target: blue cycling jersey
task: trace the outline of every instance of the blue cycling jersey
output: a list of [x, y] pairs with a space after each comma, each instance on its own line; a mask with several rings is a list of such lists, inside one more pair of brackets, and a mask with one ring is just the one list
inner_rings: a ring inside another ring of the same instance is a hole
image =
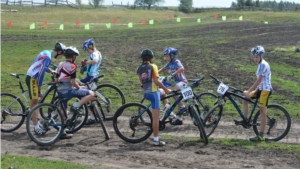
[[54, 51], [50, 50], [45, 50], [38, 54], [34, 61], [30, 67], [27, 72], [27, 75], [33, 78], [38, 81], [38, 86], [42, 86], [42, 84], [44, 77], [45, 71], [50, 71], [49, 68], [49, 66], [51, 62], [52, 52]]
[[87, 69], [86, 71], [88, 76], [96, 77], [100, 72], [100, 65], [102, 61], [102, 57], [100, 51], [96, 50], [91, 54], [90, 55], [88, 59], [88, 61], [96, 59], [98, 59], [98, 62], [95, 64], [89, 64], [87, 65]]

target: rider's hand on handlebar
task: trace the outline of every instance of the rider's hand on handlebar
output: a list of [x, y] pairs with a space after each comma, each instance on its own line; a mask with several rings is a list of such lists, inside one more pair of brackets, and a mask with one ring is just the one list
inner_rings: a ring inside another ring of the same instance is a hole
[[174, 77], [171, 75], [170, 75], [166, 77], [166, 80], [169, 81]]
[[243, 93], [245, 97], [250, 98], [250, 95], [249, 97], [250, 92], [246, 91], [243, 92]]
[[167, 94], [171, 94], [172, 92], [172, 90], [168, 89], [168, 90], [164, 92]]

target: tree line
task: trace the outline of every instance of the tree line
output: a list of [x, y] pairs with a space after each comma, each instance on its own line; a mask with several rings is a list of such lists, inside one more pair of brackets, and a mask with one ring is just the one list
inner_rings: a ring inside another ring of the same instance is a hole
[[273, 1], [267, 0], [268, 1], [250, 0], [236, 0], [236, 2], [232, 2], [231, 7], [232, 8], [238, 8], [240, 9], [244, 7], [262, 8], [268, 8], [281, 10], [292, 9], [296, 10], [300, 10], [300, 4], [294, 2], [290, 2], [281, 0], [279, 3], [274, 0]]

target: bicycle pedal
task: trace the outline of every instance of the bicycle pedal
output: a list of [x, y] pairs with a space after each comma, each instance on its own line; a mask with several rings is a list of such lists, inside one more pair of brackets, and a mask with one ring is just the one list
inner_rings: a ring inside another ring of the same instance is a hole
[[237, 125], [243, 125], [243, 121], [234, 120], [235, 125], [239, 126]]

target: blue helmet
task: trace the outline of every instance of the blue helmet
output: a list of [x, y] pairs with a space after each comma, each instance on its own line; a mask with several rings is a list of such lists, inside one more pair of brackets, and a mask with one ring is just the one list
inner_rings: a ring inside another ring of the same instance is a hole
[[169, 47], [165, 49], [163, 53], [163, 55], [165, 55], [176, 56], [178, 51], [178, 50], [174, 48]]
[[89, 39], [85, 41], [82, 45], [82, 48], [85, 52], [89, 47], [89, 49], [93, 49], [94, 45], [95, 47], [95, 42], [91, 39]]
[[257, 46], [253, 48], [252, 47], [251, 54], [254, 56], [260, 56], [264, 54], [265, 52], [264, 48], [261, 46]]

